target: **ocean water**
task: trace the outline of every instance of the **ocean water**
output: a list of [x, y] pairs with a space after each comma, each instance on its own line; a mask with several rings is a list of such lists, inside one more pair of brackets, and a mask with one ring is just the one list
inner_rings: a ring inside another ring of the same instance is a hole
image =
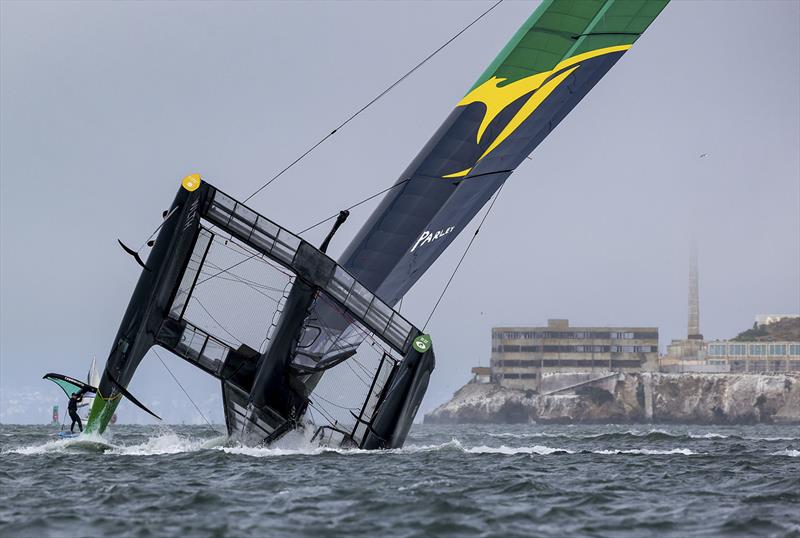
[[5, 425], [0, 432], [0, 537], [298, 536], [655, 536], [800, 536], [800, 427], [778, 426], [709, 427], [693, 426], [462, 426], [415, 425], [403, 450], [375, 452], [319, 449], [298, 433], [274, 448], [251, 448], [232, 445], [208, 427], [188, 426], [156, 427], [118, 426], [104, 439], [56, 440], [50, 427]]

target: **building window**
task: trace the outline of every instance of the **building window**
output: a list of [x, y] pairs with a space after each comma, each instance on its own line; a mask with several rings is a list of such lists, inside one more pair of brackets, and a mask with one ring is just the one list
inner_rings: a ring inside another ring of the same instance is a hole
[[769, 354], [772, 356], [781, 356], [786, 355], [786, 345], [782, 344], [769, 344]]
[[537, 363], [533, 361], [519, 360], [509, 360], [494, 360], [492, 363], [492, 367], [497, 368], [529, 368], [536, 367]]
[[635, 333], [634, 338], [637, 339], [646, 339], [657, 340], [658, 338], [658, 332], [644, 332], [640, 333]]
[[766, 344], [750, 344], [750, 356], [761, 356], [766, 355]]
[[611, 360], [611, 368], [637, 368], [641, 366], [641, 362], [637, 360]]
[[790, 344], [789, 347], [789, 354], [793, 356], [800, 356], [800, 344]]
[[729, 354], [733, 356], [742, 356], [746, 355], [746, 344], [729, 344]]
[[715, 356], [722, 356], [726, 355], [726, 344], [711, 344], [709, 347], [709, 354]]
[[635, 337], [634, 333], [632, 332], [611, 332], [610, 334], [610, 338], [613, 339], [634, 339]]

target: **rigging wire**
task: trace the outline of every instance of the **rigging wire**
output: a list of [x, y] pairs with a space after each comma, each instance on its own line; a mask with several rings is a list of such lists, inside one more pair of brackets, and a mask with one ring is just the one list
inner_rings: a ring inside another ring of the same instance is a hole
[[[265, 289], [270, 291], [277, 292], [277, 290], [273, 290], [271, 287], [248, 281], [247, 279], [241, 278], [229, 278], [221, 275], [216, 278], [225, 281], [239, 284], [243, 284], [248, 287], [252, 287], [256, 291], [263, 294], [267, 297], [276, 302], [279, 300], [268, 295], [267, 296], [266, 292], [261, 291]], [[206, 276], [211, 273], [201, 271], [201, 276]], [[213, 268], [217, 268], [214, 264], [208, 263]]]
[[[413, 178], [409, 178], [398, 182], [393, 185], [378, 192], [346, 208], [345, 211], [348, 211], [357, 207], [393, 189], [410, 181]], [[335, 218], [337, 218], [340, 212], [334, 214], [299, 232], [297, 235], [301, 235]]]
[[499, 0], [491, 6], [458, 32], [451, 37], [444, 43], [376, 96], [328, 133], [293, 161], [256, 190], [243, 201], [245, 203], [255, 196], [304, 158], [351, 121], [380, 99], [417, 70], [481, 19], [501, 4], [505, 0]]
[[331, 426], [335, 426], [339, 422], [333, 418], [325, 409], [320, 406], [316, 405], [309, 399], [309, 406], [314, 409], [315, 409], [328, 421]]
[[[216, 319], [203, 304], [196, 296], [192, 295], [189, 299], [193, 299], [218, 326], [232, 338], [241, 345], [243, 342], [238, 337], [233, 334]], [[233, 345], [229, 345], [228, 347], [233, 348]]]
[[[413, 73], [480, 20], [501, 4], [505, 0], [498, 0], [486, 10], [412, 68], [370, 101], [350, 116], [343, 122], [309, 148], [297, 158], [244, 199], [243, 203], [247, 202], [272, 183], [334, 134], [343, 127], [388, 93], [395, 87]], [[357, 207], [392, 189], [408, 182], [412, 178], [408, 178], [393, 185], [350, 206], [347, 210]], [[198, 282], [199, 285], [259, 255], [254, 254], [249, 257], [221, 271]], [[339, 212], [301, 231], [296, 235], [301, 235], [320, 225], [337, 217]]]
[[480, 230], [493, 208], [495, 203], [499, 197], [505, 184], [504, 182], [498, 190], [491, 202], [486, 212], [480, 222], [468, 244], [459, 261], [453, 271], [431, 311], [422, 329], [423, 334], [427, 326], [448, 289], [456, 274], [474, 242]]
[[357, 355], [354, 355], [351, 359], [346, 362], [356, 376], [359, 374], [352, 368], [351, 362], [357, 365], [360, 369], [369, 379], [373, 379], [377, 372], [377, 368], [373, 371], [366, 367], [357, 360]]
[[157, 352], [155, 348], [153, 348], [153, 352], [165, 368], [176, 383], [186, 396], [203, 419], [208, 425], [216, 434], [220, 434], [220, 433], [205, 416], [202, 412], [199, 407], [194, 401], [182, 385], [178, 379], [169, 368], [164, 361]]
[[[259, 283], [236, 274], [231, 273], [231, 278], [220, 275], [215, 276], [221, 280], [243, 284], [251, 288], [274, 301], [278, 300], [266, 293], [266, 290], [275, 293], [282, 293], [283, 290], [264, 284]], [[219, 266], [211, 262], [206, 262], [207, 265], [213, 269], [222, 269]], [[200, 276], [206, 276], [212, 274], [207, 271], [201, 271]]]
[[345, 360], [343, 364], [347, 365], [350, 370], [358, 380], [359, 380], [369, 389], [371, 385], [370, 383], [363, 379], [359, 373], [354, 369], [349, 360]]
[[321, 395], [315, 393], [314, 395], [315, 399], [320, 399], [324, 401], [333, 406], [343, 410], [352, 411], [358, 411], [358, 409], [344, 406], [337, 404], [334, 402], [325, 398]]
[[[197, 282], [196, 287], [224, 273], [228, 273], [235, 277], [239, 276], [229, 272], [233, 269], [252, 259], [257, 258], [260, 262], [264, 263], [290, 277], [293, 275], [286, 271], [286, 270], [264, 258], [262, 253], [254, 252], [247, 257], [226, 268], [220, 268], [220, 271]], [[237, 253], [243, 254], [229, 246], [221, 243], [217, 243]], [[234, 241], [233, 236], [232, 235], [230, 241]], [[243, 247], [237, 243], [234, 243], [238, 246]]]

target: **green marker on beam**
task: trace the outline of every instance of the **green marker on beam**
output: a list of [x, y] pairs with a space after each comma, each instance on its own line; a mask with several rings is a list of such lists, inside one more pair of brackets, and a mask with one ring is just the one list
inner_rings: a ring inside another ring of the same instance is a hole
[[415, 350], [421, 353], [423, 353], [430, 349], [432, 342], [430, 335], [426, 334], [422, 334], [414, 339], [412, 345]]

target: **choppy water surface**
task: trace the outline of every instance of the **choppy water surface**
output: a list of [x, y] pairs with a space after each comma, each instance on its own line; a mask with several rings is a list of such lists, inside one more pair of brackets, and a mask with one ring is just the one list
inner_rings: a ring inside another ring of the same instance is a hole
[[415, 426], [403, 450], [378, 452], [320, 450], [298, 436], [271, 450], [232, 446], [207, 428], [117, 426], [112, 435], [95, 441], [53, 440], [54, 429], [42, 426], [5, 426], [0, 434], [0, 534], [4, 536], [116, 536], [462, 536], [800, 536], [800, 428], [781, 426], [715, 427], [531, 426]]

